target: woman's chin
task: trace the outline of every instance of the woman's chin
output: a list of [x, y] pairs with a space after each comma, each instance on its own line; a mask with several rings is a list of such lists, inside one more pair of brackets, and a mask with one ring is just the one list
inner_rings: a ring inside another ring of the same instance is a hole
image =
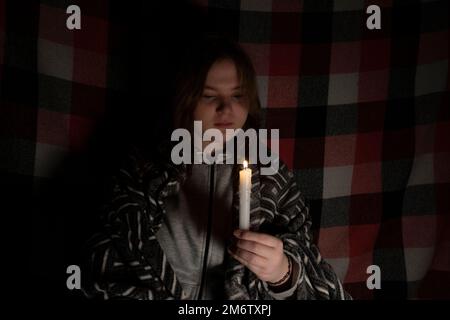
[[[230, 127], [226, 127], [228, 128], [216, 128], [221, 131], [222, 135], [223, 141], [227, 141], [231, 139], [235, 136], [235, 132], [233, 132], [237, 129]], [[227, 135], [227, 130], [229, 131]]]

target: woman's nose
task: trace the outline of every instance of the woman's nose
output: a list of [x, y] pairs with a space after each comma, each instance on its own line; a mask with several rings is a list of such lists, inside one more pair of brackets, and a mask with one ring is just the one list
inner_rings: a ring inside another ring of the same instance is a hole
[[230, 99], [222, 99], [218, 105], [218, 106], [216, 110], [218, 112], [231, 111], [232, 106], [231, 101]]

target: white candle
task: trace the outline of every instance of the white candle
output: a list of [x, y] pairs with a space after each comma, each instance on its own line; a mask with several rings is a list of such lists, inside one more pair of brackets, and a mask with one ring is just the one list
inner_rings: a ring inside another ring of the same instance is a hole
[[250, 201], [251, 187], [252, 183], [251, 182], [252, 170], [248, 166], [248, 161], [243, 162], [244, 169], [240, 170], [239, 177], [240, 177], [239, 192], [240, 197], [239, 218], [239, 228], [245, 230], [249, 230], [250, 222]]

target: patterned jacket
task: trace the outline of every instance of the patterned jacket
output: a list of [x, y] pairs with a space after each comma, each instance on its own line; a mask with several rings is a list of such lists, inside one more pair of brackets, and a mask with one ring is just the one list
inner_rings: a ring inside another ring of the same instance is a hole
[[[87, 247], [86, 269], [88, 276], [83, 278], [83, 291], [90, 298], [110, 299], [115, 298], [150, 299], [184, 299], [182, 287], [155, 236], [162, 223], [162, 218], [166, 213], [164, 198], [175, 192], [186, 177], [186, 166], [158, 165], [142, 161], [137, 152], [132, 152], [118, 173], [113, 178], [112, 193], [110, 199], [102, 211], [102, 220], [103, 230], [91, 238]], [[301, 267], [301, 272], [295, 293], [291, 299], [350, 299], [330, 265], [323, 260], [316, 245], [312, 242], [311, 229], [311, 218], [304, 197], [298, 189], [295, 177], [285, 164], [281, 163], [278, 172], [273, 175], [261, 175], [257, 165], [250, 166], [252, 170], [251, 212], [250, 229], [274, 235], [283, 241], [285, 253], [291, 256]], [[274, 300], [256, 275], [226, 253], [225, 296], [227, 300]], [[238, 225], [239, 206], [238, 177], [237, 171], [233, 176], [237, 177], [233, 183], [233, 208], [234, 226]]]

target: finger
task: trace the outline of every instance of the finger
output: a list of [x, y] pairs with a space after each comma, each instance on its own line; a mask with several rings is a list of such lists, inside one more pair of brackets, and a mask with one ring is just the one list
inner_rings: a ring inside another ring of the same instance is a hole
[[236, 246], [240, 248], [248, 251], [258, 255], [267, 259], [271, 257], [276, 253], [273, 247], [268, 246], [264, 244], [253, 241], [246, 240], [242, 239], [240, 239], [236, 242]]
[[233, 234], [237, 237], [241, 239], [253, 241], [261, 243], [267, 246], [275, 248], [279, 247], [282, 243], [281, 240], [275, 237], [268, 234], [260, 233], [247, 230], [243, 230], [237, 229]]
[[246, 265], [251, 266], [259, 267], [261, 268], [266, 266], [269, 261], [268, 259], [251, 252], [241, 248], [235, 247], [232, 251], [235, 255], [242, 259], [246, 262]]
[[262, 273], [263, 269], [263, 268], [257, 265], [252, 264], [248, 261], [244, 259], [240, 256], [234, 253], [232, 250], [228, 249], [228, 251], [232, 257], [238, 261], [249, 269], [256, 274], [258, 274]]

